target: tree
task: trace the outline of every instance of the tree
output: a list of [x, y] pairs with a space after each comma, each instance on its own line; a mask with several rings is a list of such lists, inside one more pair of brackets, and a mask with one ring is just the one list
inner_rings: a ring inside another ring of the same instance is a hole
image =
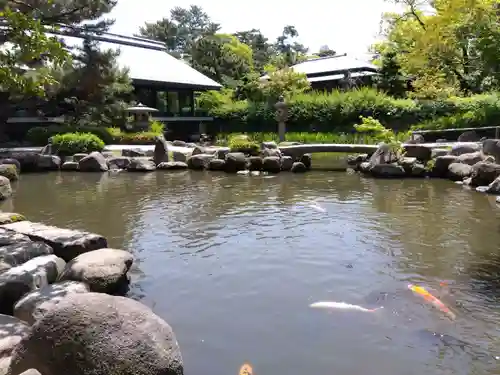
[[281, 64], [284, 66], [290, 66], [300, 62], [301, 59], [305, 59], [305, 54], [309, 51], [304, 45], [299, 43], [295, 40], [299, 35], [298, 31], [296, 30], [295, 26], [288, 25], [283, 28], [282, 34], [277, 38], [274, 48], [276, 55], [274, 55], [278, 58], [274, 60], [276, 64]]
[[[500, 48], [500, 25], [498, 21], [498, 6], [496, 0], [435, 0], [422, 4], [412, 0], [395, 0], [405, 7], [403, 14], [385, 14], [384, 19], [384, 30], [387, 40], [376, 46], [376, 51], [382, 54], [389, 51], [396, 53], [404, 73], [415, 77], [414, 86], [419, 94], [424, 96], [445, 95], [456, 92], [473, 93], [500, 87], [500, 59], [497, 52]], [[426, 88], [430, 83], [429, 95], [425, 94]]]
[[321, 46], [318, 53], [316, 54], [320, 57], [336, 56], [336, 51], [333, 50], [328, 47], [328, 45], [323, 45], [325, 46]]
[[272, 47], [267, 38], [262, 34], [260, 30], [256, 29], [250, 29], [252, 30], [237, 32], [233, 35], [242, 43], [247, 45], [251, 47], [253, 54], [253, 64], [256, 71], [260, 73], [264, 73], [264, 67], [269, 61], [272, 51], [271, 52]]
[[240, 42], [235, 36], [227, 34], [217, 34], [204, 37], [196, 41], [192, 48], [192, 55], [193, 67], [202, 73], [215, 80], [231, 87], [236, 87], [238, 83], [246, 74], [250, 73], [253, 69], [252, 49], [248, 46]]
[[220, 25], [212, 22], [209, 16], [198, 6], [192, 5], [187, 9], [177, 7], [173, 8], [170, 13], [170, 18], [163, 18], [162, 20], [152, 23], [146, 23], [139, 31], [140, 35], [146, 37], [165, 43], [167, 50], [175, 56], [180, 57], [186, 57], [190, 61], [191, 50], [196, 42], [200, 39], [206, 36], [213, 35], [220, 29]]
[[402, 75], [401, 66], [397, 59], [397, 54], [391, 50], [380, 57], [381, 67], [378, 75], [376, 78], [377, 87], [388, 94], [395, 97], [404, 97], [407, 90], [407, 81], [403, 74]]

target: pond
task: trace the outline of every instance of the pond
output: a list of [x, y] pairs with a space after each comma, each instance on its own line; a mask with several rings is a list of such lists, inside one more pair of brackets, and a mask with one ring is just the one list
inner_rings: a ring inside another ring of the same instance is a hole
[[[3, 203], [1, 210], [23, 213], [32, 221], [100, 233], [108, 238], [110, 246], [130, 250], [136, 256], [130, 295], [148, 305], [174, 328], [184, 357], [186, 374], [236, 374], [241, 363], [249, 361], [258, 375], [323, 374], [499, 374], [500, 364], [491, 357], [500, 353], [500, 293], [499, 210], [491, 197], [466, 190], [448, 181], [434, 180], [374, 180], [347, 173], [314, 171], [304, 175], [245, 176], [195, 172], [162, 173], [158, 171], [150, 174], [83, 174], [73, 173], [25, 174], [15, 186], [15, 198]], [[425, 286], [437, 294], [457, 315], [456, 321], [451, 321], [406, 289], [409, 282]], [[373, 312], [311, 310], [310, 304], [318, 301], [339, 301], [370, 307], [383, 305], [384, 309]], [[425, 329], [449, 335], [455, 342], [440, 340]]]

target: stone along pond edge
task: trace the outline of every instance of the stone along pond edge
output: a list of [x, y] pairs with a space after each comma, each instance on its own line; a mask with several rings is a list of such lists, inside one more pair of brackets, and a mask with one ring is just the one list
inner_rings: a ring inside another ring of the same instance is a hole
[[[53, 375], [65, 373], [183, 374], [183, 360], [176, 337], [169, 324], [144, 305], [123, 295], [128, 291], [129, 279], [128, 273], [134, 261], [133, 254], [124, 250], [107, 248], [107, 240], [101, 235], [82, 231], [59, 228], [29, 221], [19, 214], [0, 213], [0, 374], [18, 375], [29, 369], [36, 369], [43, 375]], [[86, 353], [83, 359], [80, 353]]]

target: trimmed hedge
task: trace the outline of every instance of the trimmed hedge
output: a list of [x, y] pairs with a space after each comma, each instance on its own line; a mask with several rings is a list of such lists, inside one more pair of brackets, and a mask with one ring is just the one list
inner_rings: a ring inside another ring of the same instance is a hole
[[105, 145], [103, 141], [99, 137], [94, 134], [90, 133], [67, 133], [63, 134], [58, 134], [53, 137], [53, 145], [57, 150], [59, 155], [69, 156], [78, 153], [89, 153], [95, 151], [102, 151]]
[[[346, 92], [334, 92], [330, 93], [316, 92], [298, 95], [288, 100], [289, 116], [287, 124], [287, 132], [327, 132], [350, 133], [354, 132], [353, 125], [359, 122], [360, 116], [370, 116], [380, 121], [385, 127], [398, 131], [411, 128], [418, 129], [455, 128], [487, 126], [495, 126], [500, 116], [500, 93], [483, 94], [464, 98], [451, 98], [440, 101], [419, 101], [408, 99], [396, 99], [372, 89], [365, 88]], [[237, 132], [271, 132], [276, 131], [275, 109], [264, 103], [255, 103], [244, 101], [238, 101], [225, 104], [209, 111], [216, 119], [213, 125], [213, 131], [222, 133]]]
[[99, 138], [106, 144], [113, 144], [113, 137], [106, 128], [96, 127], [90, 127], [66, 125], [51, 125], [44, 127], [33, 127], [27, 132], [26, 139], [34, 146], [46, 146], [49, 138], [57, 135], [69, 133], [88, 133], [96, 135]]

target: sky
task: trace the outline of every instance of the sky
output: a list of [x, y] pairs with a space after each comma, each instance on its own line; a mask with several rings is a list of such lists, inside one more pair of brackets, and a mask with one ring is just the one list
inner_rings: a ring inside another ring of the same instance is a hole
[[285, 25], [294, 25], [299, 33], [299, 41], [310, 48], [310, 52], [317, 52], [322, 45], [327, 45], [338, 53], [359, 54], [366, 53], [370, 45], [378, 38], [381, 13], [395, 10], [394, 6], [383, 0], [313, 0], [303, 1], [253, 0], [246, 2], [231, 0], [193, 0], [189, 2], [183, 1], [161, 0], [120, 0], [109, 16], [117, 21], [111, 31], [126, 35], [131, 35], [138, 32], [139, 27], [146, 22], [154, 22], [164, 17], [168, 17], [170, 9], [176, 6], [187, 7], [191, 4], [201, 6], [214, 22], [221, 24], [221, 32], [230, 33], [247, 30], [254, 28], [261, 30], [264, 35], [273, 41], [281, 32]]

